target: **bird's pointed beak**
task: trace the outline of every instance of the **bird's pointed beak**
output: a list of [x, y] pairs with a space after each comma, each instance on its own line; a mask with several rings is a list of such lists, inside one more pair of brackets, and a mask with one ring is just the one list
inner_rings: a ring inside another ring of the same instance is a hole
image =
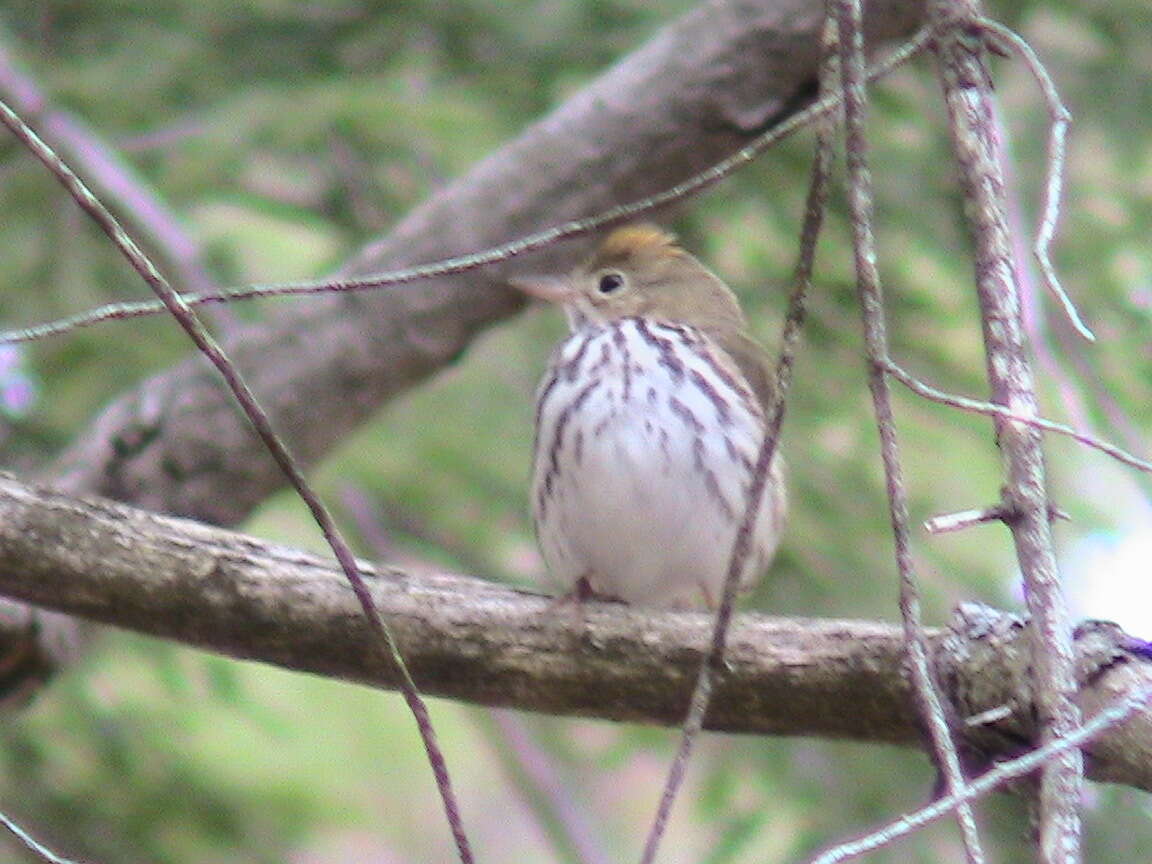
[[572, 297], [572, 290], [570, 281], [560, 277], [551, 277], [547, 276], [537, 277], [529, 277], [515, 278], [508, 280], [508, 284], [513, 288], [531, 297], [543, 300], [553, 304], [562, 305], [568, 303]]

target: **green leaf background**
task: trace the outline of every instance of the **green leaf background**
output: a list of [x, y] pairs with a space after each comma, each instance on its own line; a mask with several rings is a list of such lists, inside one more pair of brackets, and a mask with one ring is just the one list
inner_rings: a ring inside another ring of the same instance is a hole
[[[224, 284], [317, 277], [688, 7], [689, 3], [625, 0], [381, 2], [11, 0], [0, 11], [0, 42], [47, 93], [120, 149], [126, 163], [173, 208], [205, 250], [212, 274]], [[451, 842], [411, 720], [397, 696], [219, 658], [132, 635], [113, 634], [0, 728], [0, 806], [61, 850], [102, 862], [451, 861]], [[1138, 448], [1149, 439], [1152, 371], [1152, 137], [1152, 14], [1145, 2], [1072, 2], [1001, 3], [995, 10], [1035, 44], [1073, 113], [1065, 207], [1053, 260], [1100, 342], [1078, 343], [1044, 299], [1038, 367], [1045, 410]], [[459, 363], [383, 410], [313, 473], [367, 554], [372, 548], [354, 513], [380, 518], [395, 555], [524, 585], [542, 570], [526, 509], [533, 389], [563, 324], [550, 310], [533, 310], [485, 334]], [[819, 256], [818, 280], [785, 428], [794, 509], [780, 558], [747, 606], [780, 614], [896, 619], [896, 578], [865, 376], [842, 195], [837, 192]], [[946, 390], [982, 396], [984, 366], [967, 244], [934, 70], [921, 61], [875, 87], [870, 125], [881, 259], [895, 357]], [[926, 801], [934, 775], [923, 755], [869, 744], [710, 736], [694, 762], [662, 861], [784, 862]], [[26, 152], [0, 138], [0, 320], [13, 327], [144, 294], [146, 289]], [[795, 249], [811, 140], [802, 134], [698, 200], [672, 228], [738, 290], [764, 343], [776, 344]], [[22, 366], [39, 391], [33, 410], [0, 426], [4, 464], [29, 472], [49, 458], [114, 394], [185, 355], [189, 346], [169, 321], [106, 324], [32, 346]], [[676, 738], [670, 731], [526, 715], [518, 719], [544, 749], [612, 861], [636, 857]], [[507, 745], [480, 709], [438, 702], [432, 707], [482, 861], [574, 861], [534, 816], [538, 803], [506, 769]], [[988, 423], [896, 392], [913, 519], [995, 502], [1002, 478]], [[1074, 517], [1056, 530], [1063, 552], [1091, 534], [1114, 538], [1150, 525], [1147, 481], [1069, 442], [1049, 441], [1054, 501]], [[928, 622], [939, 623], [964, 598], [1018, 607], [1010, 539], [999, 525], [914, 540]], [[1033, 82], [1018, 64], [996, 60], [997, 96], [1008, 134], [1020, 224], [1029, 232], [1036, 222], [1048, 115]], [[1148, 796], [1130, 790], [1093, 786], [1087, 808], [1087, 861], [1137, 861], [1152, 845]], [[1020, 800], [998, 795], [978, 808], [1000, 861], [1028, 861], [1028, 819]], [[323, 548], [301, 505], [286, 493], [266, 502], [244, 530], [294, 545]], [[866, 859], [872, 862], [961, 861], [956, 829], [945, 823]], [[0, 859], [23, 860], [16, 843], [0, 836]], [[234, 310], [253, 318], [277, 300]]]

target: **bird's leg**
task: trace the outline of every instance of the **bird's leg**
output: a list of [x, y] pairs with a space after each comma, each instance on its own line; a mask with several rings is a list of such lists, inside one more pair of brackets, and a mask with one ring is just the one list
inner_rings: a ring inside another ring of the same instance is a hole
[[578, 610], [582, 609], [585, 602], [592, 601], [618, 603], [626, 603], [623, 599], [617, 596], [601, 593], [594, 588], [590, 574], [584, 574], [575, 581], [571, 590], [567, 593], [554, 598], [553, 603], [554, 607], [573, 607]]
[[584, 574], [577, 579], [573, 586], [572, 590], [568, 596], [575, 602], [580, 603], [597, 598], [597, 594], [592, 585], [591, 579], [588, 574]]

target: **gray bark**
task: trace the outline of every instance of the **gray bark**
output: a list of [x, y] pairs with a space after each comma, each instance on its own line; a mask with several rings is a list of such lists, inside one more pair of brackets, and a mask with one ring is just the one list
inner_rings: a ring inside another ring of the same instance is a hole
[[[395, 670], [379, 661], [378, 636], [368, 625], [343, 575], [330, 561], [232, 532], [95, 498], [76, 498], [0, 475], [0, 594], [63, 612], [212, 650], [220, 653], [386, 688], [396, 686]], [[653, 612], [614, 604], [568, 604], [459, 574], [419, 575], [365, 563], [363, 571], [422, 692], [478, 704], [669, 726], [680, 722], [710, 633], [711, 617], [698, 613]], [[922, 747], [912, 690], [902, 668], [903, 636], [899, 626], [859, 621], [788, 619], [751, 614], [736, 616], [730, 638], [726, 670], [710, 706], [706, 727], [730, 732], [816, 736]], [[931, 661], [968, 753], [984, 761], [1016, 755], [1039, 740], [1025, 621], [987, 607], [965, 606], [947, 629], [926, 630]], [[1152, 656], [1147, 645], [1100, 621], [1077, 629], [1078, 700], [1087, 718], [1119, 698], [1152, 685]], [[1089, 777], [1152, 790], [1152, 710], [1147, 709], [1090, 744], [1086, 752]], [[963, 720], [988, 712], [992, 720], [968, 726]]]
[[[818, 73], [821, 4], [803, 0], [712, 0], [674, 22], [533, 126], [416, 208], [387, 235], [368, 245], [341, 269], [344, 275], [360, 275], [470, 252], [672, 186], [732, 152], [810, 103]], [[516, 313], [524, 301], [504, 285], [508, 274], [568, 268], [595, 238], [555, 246], [505, 266], [363, 294], [286, 300], [283, 312], [264, 325], [238, 327], [224, 343], [292, 450], [306, 464], [313, 464], [389, 400], [456, 361], [482, 330]], [[220, 525], [235, 525], [285, 482], [203, 357], [193, 356], [115, 399], [43, 474], [64, 491], [95, 494]], [[47, 677], [82, 637], [65, 619], [14, 607], [0, 607], [0, 654], [12, 668], [0, 693], [24, 689]], [[924, 0], [874, 0], [868, 7], [867, 26], [875, 42], [908, 36], [924, 17]]]

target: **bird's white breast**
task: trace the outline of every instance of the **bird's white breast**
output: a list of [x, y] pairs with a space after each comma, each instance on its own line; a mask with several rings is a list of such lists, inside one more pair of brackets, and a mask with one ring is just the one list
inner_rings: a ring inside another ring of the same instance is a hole
[[[763, 412], [734, 363], [695, 328], [630, 317], [575, 333], [560, 346], [538, 394], [533, 509], [543, 553], [553, 578], [565, 589], [586, 576], [596, 591], [643, 605], [676, 606], [718, 602], [738, 524], [743, 517], [754, 462], [765, 430]], [[759, 575], [775, 550], [783, 502], [768, 492], [756, 524], [744, 580]]]

